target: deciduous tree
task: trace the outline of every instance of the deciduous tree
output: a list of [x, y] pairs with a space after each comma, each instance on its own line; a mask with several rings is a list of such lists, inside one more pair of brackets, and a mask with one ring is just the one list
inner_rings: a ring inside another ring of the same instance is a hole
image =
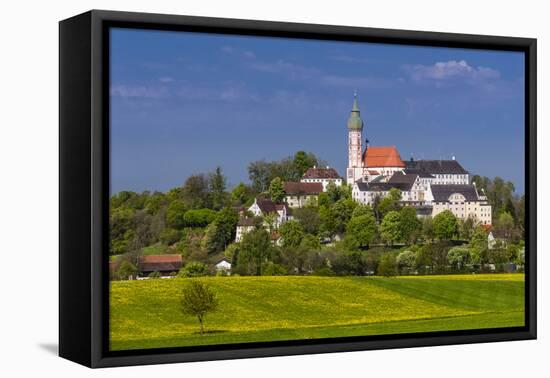
[[204, 329], [204, 319], [207, 314], [214, 311], [218, 308], [218, 301], [216, 296], [207, 285], [198, 280], [193, 280], [182, 290], [181, 305], [181, 309], [183, 313], [187, 315], [196, 316], [200, 324], [200, 334], [203, 335]]
[[380, 226], [380, 233], [383, 240], [390, 245], [392, 245], [402, 239], [401, 228], [400, 221], [401, 223], [401, 217], [399, 212], [395, 211], [389, 211], [384, 217]]
[[450, 240], [457, 236], [459, 231], [457, 218], [455, 216], [450, 210], [445, 210], [434, 217], [434, 232], [435, 236], [440, 240]]

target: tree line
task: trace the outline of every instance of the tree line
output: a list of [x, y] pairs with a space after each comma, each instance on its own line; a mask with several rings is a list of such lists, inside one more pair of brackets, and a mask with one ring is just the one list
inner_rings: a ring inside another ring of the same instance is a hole
[[[524, 197], [514, 196], [514, 185], [499, 178], [472, 177], [479, 190], [484, 190], [493, 209], [493, 230], [502, 244], [493, 249], [472, 247], [483, 233], [487, 240], [487, 231], [477, 228], [474, 220], [459, 221], [451, 212], [443, 212], [435, 217], [417, 218], [415, 209], [400, 204], [401, 192], [393, 188], [385, 198], [376, 198], [372, 206], [360, 205], [351, 198], [351, 187], [331, 185], [305, 208], [293, 209], [293, 219], [275, 230], [273, 213], [255, 221], [256, 227], [239, 243], [234, 243], [239, 211], [250, 206], [257, 196], [266, 196], [280, 203], [284, 198], [283, 180], [298, 180], [308, 168], [324, 163], [313, 154], [300, 151], [292, 156], [276, 161], [255, 161], [248, 165], [250, 184], [240, 183], [228, 191], [227, 179], [219, 166], [213, 172], [195, 174], [188, 177], [182, 185], [165, 192], [141, 192], [121, 191], [110, 198], [110, 254], [123, 259], [128, 271], [134, 269], [141, 255], [151, 250], [181, 254], [186, 265], [181, 274], [186, 277], [213, 273], [213, 263], [223, 255], [233, 263], [233, 272], [245, 275], [282, 274], [379, 274], [379, 262], [384, 266], [392, 265], [401, 273], [408, 271], [427, 272], [440, 270], [444, 266], [462, 269], [466, 266], [518, 261], [524, 233]], [[401, 251], [407, 253], [398, 258]]]

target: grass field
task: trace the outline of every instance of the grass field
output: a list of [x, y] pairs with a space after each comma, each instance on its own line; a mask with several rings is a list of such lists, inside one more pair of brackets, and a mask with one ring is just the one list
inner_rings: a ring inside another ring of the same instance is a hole
[[212, 277], [202, 278], [217, 294], [220, 305], [218, 311], [206, 316], [206, 335], [199, 335], [197, 318], [182, 315], [179, 308], [179, 297], [187, 279], [173, 279], [112, 282], [110, 320], [111, 350], [120, 350], [199, 345], [383, 334], [520, 326], [524, 325], [524, 276], [520, 274], [490, 274], [484, 275], [403, 277], [393, 278], [365, 277]]

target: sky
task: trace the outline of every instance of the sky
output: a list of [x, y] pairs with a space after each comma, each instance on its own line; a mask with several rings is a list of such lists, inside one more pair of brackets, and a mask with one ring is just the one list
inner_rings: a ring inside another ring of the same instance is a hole
[[450, 159], [453, 155], [469, 173], [493, 177], [499, 176], [514, 183], [518, 195], [524, 192], [524, 54], [511, 52], [361, 43], [143, 30], [111, 29], [110, 82], [111, 119], [111, 192], [155, 190], [164, 191], [182, 184], [190, 174], [211, 172], [219, 165], [227, 177], [229, 186], [248, 181], [247, 165], [254, 160], [277, 160], [303, 150], [315, 153], [343, 176], [347, 165], [347, 122], [356, 90], [364, 126], [363, 135], [374, 146], [397, 146], [402, 159]]

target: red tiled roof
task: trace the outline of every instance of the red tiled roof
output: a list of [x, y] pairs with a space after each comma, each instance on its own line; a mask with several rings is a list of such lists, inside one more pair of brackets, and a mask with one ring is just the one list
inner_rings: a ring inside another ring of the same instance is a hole
[[392, 146], [383, 147], [369, 146], [364, 157], [364, 163], [366, 167], [405, 167], [404, 163], [401, 159], [396, 147]]
[[177, 254], [165, 254], [163, 255], [152, 255], [144, 256], [140, 257], [139, 264], [139, 270], [142, 272], [152, 272], [156, 271], [160, 272], [167, 271], [177, 271], [181, 268], [182, 264], [182, 259], [181, 255]]
[[284, 182], [284, 190], [286, 194], [295, 195], [317, 195], [323, 191], [323, 187], [322, 183], [313, 183], [291, 182]]
[[340, 178], [339, 174], [337, 172], [334, 168], [310, 168], [304, 173], [303, 178], [310, 179], [336, 179]]

